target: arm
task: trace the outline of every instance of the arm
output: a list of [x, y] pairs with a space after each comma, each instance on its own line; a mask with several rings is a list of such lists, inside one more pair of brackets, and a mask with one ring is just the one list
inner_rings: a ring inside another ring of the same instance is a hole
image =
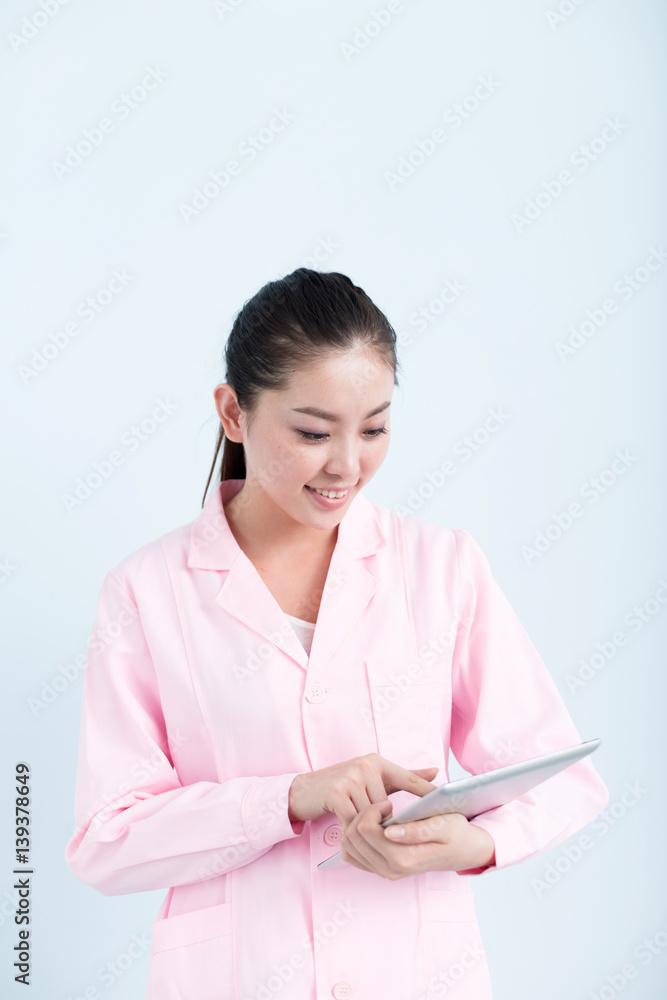
[[95, 625], [89, 646], [83, 696], [75, 806], [76, 827], [65, 848], [66, 861], [75, 876], [108, 896], [164, 888], [211, 878], [254, 861], [279, 841], [299, 836], [305, 823], [289, 820], [289, 787], [297, 773], [263, 777], [240, 777], [225, 781], [202, 780], [183, 786], [174, 769], [154, 666], [145, 638], [136, 603], [111, 572], [105, 578], [98, 601]]
[[[482, 550], [467, 531], [455, 530], [459, 567], [459, 614], [464, 618], [453, 650], [452, 687], [451, 750], [463, 768], [474, 774], [579, 743], [583, 741], [547, 668], [514, 611], [493, 576]], [[484, 813], [469, 822], [491, 834], [495, 845], [495, 864], [462, 871], [461, 874], [478, 874], [512, 865], [547, 851], [587, 824], [604, 809], [609, 800], [608, 790], [589, 758], [584, 758], [512, 802]]]

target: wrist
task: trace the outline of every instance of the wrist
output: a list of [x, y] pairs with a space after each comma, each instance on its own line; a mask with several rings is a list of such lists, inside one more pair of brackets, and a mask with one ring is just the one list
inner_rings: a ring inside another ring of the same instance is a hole
[[298, 808], [298, 801], [301, 784], [301, 775], [297, 775], [293, 780], [288, 791], [288, 819], [293, 823], [302, 821], [302, 817], [299, 813]]
[[471, 822], [469, 825], [470, 832], [474, 834], [474, 848], [472, 854], [472, 863], [467, 867], [472, 868], [484, 868], [496, 865], [495, 846], [495, 841], [489, 832], [482, 827], [478, 826]]

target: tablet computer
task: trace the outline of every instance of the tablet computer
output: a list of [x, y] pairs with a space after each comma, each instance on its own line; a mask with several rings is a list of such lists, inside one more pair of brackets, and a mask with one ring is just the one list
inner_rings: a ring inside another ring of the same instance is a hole
[[[524, 794], [537, 785], [594, 751], [601, 744], [601, 739], [597, 738], [520, 762], [464, 778], [439, 786], [414, 802], [395, 816], [390, 817], [381, 823], [382, 828], [398, 823], [414, 821], [445, 813], [461, 813], [469, 819], [502, 805]], [[343, 864], [342, 853], [338, 852], [330, 858], [318, 864], [317, 869], [321, 870], [336, 867]]]

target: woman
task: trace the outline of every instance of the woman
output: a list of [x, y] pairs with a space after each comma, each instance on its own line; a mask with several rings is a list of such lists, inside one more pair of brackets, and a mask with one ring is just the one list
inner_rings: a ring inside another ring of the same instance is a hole
[[[221, 426], [204, 500], [224, 436], [220, 479], [198, 517], [123, 558], [104, 578], [86, 672], [76, 796], [76, 827], [65, 852], [74, 875], [106, 895], [167, 889], [153, 928], [147, 997], [157, 1000], [311, 1000], [328, 997], [364, 1000], [489, 999], [491, 987], [471, 890], [471, 876], [516, 864], [556, 846], [595, 817], [608, 803], [608, 790], [587, 757], [521, 798], [469, 821], [460, 814], [406, 824], [403, 838], [393, 842], [381, 820], [447, 780], [448, 750], [472, 774], [582, 742], [554, 682], [469, 532], [402, 515], [366, 499], [362, 491], [385, 459], [397, 366], [395, 333], [383, 314], [346, 275], [301, 269], [263, 287], [238, 313], [226, 346], [227, 380], [213, 391]], [[316, 866], [340, 849], [346, 864], [328, 871]]]

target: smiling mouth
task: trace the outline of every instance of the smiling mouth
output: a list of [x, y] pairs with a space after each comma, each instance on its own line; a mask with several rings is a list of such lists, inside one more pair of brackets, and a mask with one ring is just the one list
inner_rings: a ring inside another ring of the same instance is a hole
[[348, 487], [335, 489], [323, 488], [317, 488], [309, 486], [306, 487], [321, 495], [333, 499], [342, 499], [353, 487]]

